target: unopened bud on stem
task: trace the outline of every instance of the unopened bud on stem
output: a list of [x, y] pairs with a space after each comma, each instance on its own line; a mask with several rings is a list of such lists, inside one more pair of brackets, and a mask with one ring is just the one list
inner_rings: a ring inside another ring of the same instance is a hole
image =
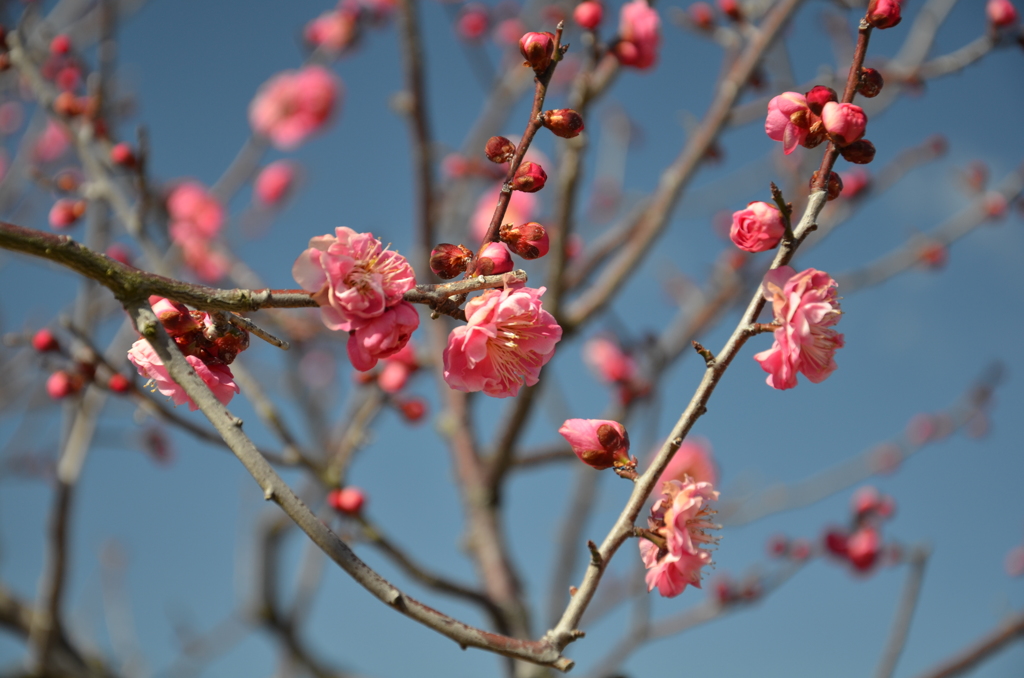
[[504, 163], [510, 161], [514, 155], [516, 150], [516, 145], [506, 138], [501, 136], [492, 136], [487, 142], [485, 146], [485, 155], [491, 162], [498, 163]]
[[562, 138], [573, 138], [579, 135], [584, 129], [584, 123], [581, 115], [573, 109], [558, 109], [548, 111], [543, 114], [542, 119], [543, 125], [556, 135]]

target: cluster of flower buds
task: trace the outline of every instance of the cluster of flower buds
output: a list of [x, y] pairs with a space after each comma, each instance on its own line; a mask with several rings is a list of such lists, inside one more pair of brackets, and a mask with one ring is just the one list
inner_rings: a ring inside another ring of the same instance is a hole
[[882, 545], [881, 524], [892, 517], [895, 512], [895, 503], [891, 497], [881, 494], [873, 487], [867, 486], [857, 491], [853, 496], [850, 528], [832, 527], [827, 530], [823, 538], [823, 546], [827, 554], [848, 564], [858, 573], [868, 573], [879, 563], [883, 555], [889, 555], [892, 560], [898, 560], [899, 547]]
[[[851, 103], [839, 103], [837, 93], [829, 87], [819, 85], [802, 95], [795, 92], [786, 92], [773, 98], [769, 103], [765, 127], [767, 135], [774, 140], [783, 142], [785, 154], [789, 154], [799, 145], [812, 149], [828, 138], [838, 147], [846, 160], [858, 164], [865, 164], [873, 161], [875, 150], [872, 142], [862, 139], [866, 129], [867, 117], [862, 108]], [[882, 82], [881, 76], [872, 69], [866, 69], [871, 72], [862, 77], [862, 85], [873, 97], [881, 90]]]
[[767, 549], [769, 556], [776, 558], [786, 558], [797, 561], [804, 561], [811, 557], [812, 553], [811, 543], [805, 539], [790, 539], [784, 535], [775, 535], [768, 540]]
[[[47, 393], [52, 399], [57, 400], [77, 394], [89, 383], [96, 381], [97, 364], [93, 355], [88, 351], [86, 357], [74, 361], [71, 367], [54, 370], [48, 378], [46, 384]], [[33, 349], [41, 354], [63, 353], [63, 347], [52, 331], [43, 327], [33, 335], [30, 342]], [[114, 393], [125, 393], [131, 390], [131, 384], [128, 379], [119, 373], [106, 370], [110, 375], [104, 380], [100, 380], [101, 384]]]

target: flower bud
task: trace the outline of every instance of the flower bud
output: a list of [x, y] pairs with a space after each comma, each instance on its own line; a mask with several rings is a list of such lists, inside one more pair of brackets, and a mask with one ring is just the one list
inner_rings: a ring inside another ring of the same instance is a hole
[[492, 136], [487, 142], [485, 146], [485, 155], [492, 163], [504, 163], [510, 161], [514, 156], [516, 149], [516, 145], [506, 138], [501, 136]]
[[823, 543], [827, 551], [833, 555], [846, 558], [848, 547], [848, 537], [846, 533], [839, 528], [831, 528], [824, 536]]
[[992, 26], [998, 28], [1009, 26], [1016, 23], [1018, 17], [1016, 9], [1010, 0], [989, 0], [986, 6], [986, 14]]
[[893, 27], [900, 23], [901, 19], [901, 8], [898, 0], [871, 0], [865, 18], [866, 22], [873, 27], [880, 29], [885, 29]]
[[742, 18], [742, 12], [737, 0], [716, 0], [717, 7], [722, 13], [734, 21], [740, 21]]
[[545, 229], [541, 224], [534, 222], [529, 222], [520, 226], [515, 226], [511, 224], [503, 224], [500, 229], [500, 239], [508, 246], [511, 251], [525, 259], [530, 260], [545, 256], [549, 250], [549, 237]]
[[760, 201], [749, 203], [746, 209], [735, 212], [732, 217], [732, 224], [730, 230], [730, 238], [737, 247], [745, 251], [753, 253], [762, 252], [775, 248], [778, 244], [785, 232], [785, 223], [781, 212], [776, 206]]
[[399, 405], [399, 410], [404, 419], [412, 423], [416, 423], [423, 419], [426, 412], [426, 404], [421, 398], [414, 398], [402, 401]]
[[52, 107], [56, 114], [68, 117], [74, 117], [82, 114], [85, 109], [84, 101], [72, 92], [68, 91], [63, 91], [55, 97]]
[[71, 41], [68, 35], [64, 34], [59, 34], [53, 38], [50, 44], [50, 53], [56, 56], [60, 56], [68, 54], [71, 48]]
[[175, 337], [200, 330], [200, 324], [192, 315], [188, 308], [182, 304], [165, 298], [154, 295], [148, 299], [154, 313], [170, 336]]
[[60, 229], [67, 228], [74, 224], [84, 213], [86, 208], [86, 203], [81, 200], [75, 200], [63, 198], [56, 201], [50, 211], [48, 217], [50, 225], [54, 228]]
[[863, 139], [843, 147], [840, 150], [843, 158], [849, 162], [856, 164], [868, 164], [874, 159], [876, 150], [872, 142]]
[[53, 352], [58, 351], [60, 347], [59, 343], [53, 333], [49, 329], [43, 328], [36, 332], [31, 341], [33, 348], [40, 353]]
[[80, 375], [76, 373], [70, 373], [64, 370], [59, 370], [50, 375], [46, 383], [46, 389], [48, 394], [52, 399], [57, 400], [73, 395], [82, 389], [84, 381]]
[[330, 506], [339, 512], [351, 515], [355, 515], [359, 514], [366, 501], [365, 495], [361, 489], [353, 486], [349, 486], [338, 490], [333, 490], [328, 493], [327, 501]]
[[554, 35], [549, 32], [530, 32], [523, 35], [519, 42], [520, 50], [527, 62], [537, 74], [544, 73], [550, 65], [554, 53], [555, 43]]
[[544, 125], [557, 136], [563, 138], [573, 138], [579, 135], [584, 129], [584, 123], [581, 115], [573, 109], [558, 109], [548, 111], [543, 114], [542, 119]]
[[133, 151], [130, 145], [125, 142], [120, 142], [112, 147], [110, 153], [111, 160], [114, 164], [126, 167], [132, 167], [136, 164], [136, 159]]
[[131, 383], [126, 377], [119, 373], [114, 373], [109, 379], [107, 383], [108, 389], [116, 393], [125, 393], [131, 390]]
[[857, 91], [863, 96], [867, 98], [872, 98], [878, 95], [881, 91], [884, 85], [884, 80], [881, 74], [878, 70], [871, 68], [862, 68], [860, 76]]
[[516, 172], [511, 183], [513, 190], [517, 190], [529, 193], [537, 192], [543, 188], [546, 182], [547, 178], [546, 172], [539, 164], [527, 161], [522, 163]]
[[688, 8], [689, 18], [698, 29], [705, 31], [711, 31], [715, 25], [714, 15], [711, 6], [706, 2], [694, 2]]
[[864, 527], [852, 534], [847, 541], [847, 557], [856, 570], [864, 572], [871, 569], [877, 560], [881, 549], [881, 540], [878, 531], [872, 527]]
[[464, 272], [473, 256], [473, 252], [464, 246], [442, 243], [437, 246], [432, 250], [429, 263], [431, 269], [434, 274], [443, 279], [451, 279]]
[[829, 102], [823, 106], [821, 118], [826, 129], [840, 147], [853, 143], [862, 137], [866, 129], [867, 117], [862, 108], [853, 104]]
[[824, 105], [829, 102], [834, 102], [838, 101], [838, 96], [834, 89], [826, 86], [819, 85], [814, 87], [804, 95], [809, 107], [814, 114], [820, 116]]
[[504, 243], [496, 242], [490, 242], [481, 249], [476, 261], [474, 272], [475, 275], [493, 275], [505, 273], [510, 271], [515, 267], [508, 248]]
[[593, 0], [585, 0], [576, 7], [573, 13], [573, 17], [576, 23], [586, 30], [593, 31], [599, 26], [603, 18], [603, 7], [600, 2]]
[[489, 27], [490, 23], [487, 6], [475, 3], [465, 5], [456, 23], [456, 29], [459, 36], [465, 40], [470, 41], [477, 41], [484, 37]]
[[260, 204], [268, 207], [278, 205], [286, 198], [295, 182], [296, 172], [295, 166], [287, 160], [279, 160], [269, 164], [260, 171], [254, 182], [254, 196]]
[[[831, 172], [825, 189], [827, 194], [827, 201], [835, 200], [842, 192], [843, 185], [840, 176], [835, 172]], [[817, 169], [812, 175], [810, 186], [813, 187], [817, 181], [819, 176], [819, 172]]]
[[628, 433], [620, 423], [608, 420], [568, 419], [558, 431], [568, 442], [579, 459], [588, 465], [599, 470], [630, 464]]

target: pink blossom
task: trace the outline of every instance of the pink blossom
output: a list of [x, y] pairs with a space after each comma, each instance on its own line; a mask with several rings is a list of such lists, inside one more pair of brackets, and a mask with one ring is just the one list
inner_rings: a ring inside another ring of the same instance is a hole
[[56, 160], [64, 154], [70, 142], [70, 137], [65, 128], [51, 119], [47, 121], [47, 125], [35, 141], [33, 148], [33, 156], [36, 161], [44, 163]]
[[378, 378], [378, 385], [384, 392], [393, 394], [398, 392], [403, 388], [412, 374], [420, 367], [411, 341], [398, 351], [384, 359], [384, 366]]
[[478, 41], [485, 35], [489, 27], [490, 20], [487, 7], [483, 5], [475, 3], [471, 3], [464, 6], [456, 22], [456, 32], [463, 39], [469, 41]]
[[644, 0], [634, 0], [622, 6], [620, 17], [620, 41], [615, 47], [615, 54], [621, 64], [641, 69], [651, 68], [656, 62], [661, 39], [659, 14]]
[[402, 301], [403, 294], [415, 286], [414, 272], [405, 258], [397, 253], [383, 248], [382, 243], [370, 233], [358, 233], [347, 227], [337, 227], [334, 235], [325, 235], [312, 238], [307, 249], [297, 259], [292, 270], [295, 279], [303, 289], [311, 292], [320, 305], [323, 322], [329, 329], [348, 331], [354, 329], [354, 321], [368, 320], [384, 314], [385, 309]]
[[856, 198], [859, 194], [869, 187], [871, 182], [871, 176], [869, 172], [862, 168], [855, 168], [841, 174], [843, 188], [841, 194], [843, 198], [850, 199]]
[[290, 192], [294, 183], [296, 172], [294, 163], [286, 160], [279, 160], [269, 164], [260, 171], [254, 183], [254, 195], [260, 203], [266, 206], [274, 206], [281, 202]]
[[783, 216], [778, 208], [765, 202], [757, 201], [748, 204], [747, 208], [733, 213], [730, 237], [733, 243], [742, 250], [753, 253], [766, 251], [775, 248], [778, 244], [785, 232], [785, 228]]
[[862, 108], [853, 104], [845, 103], [828, 102], [823, 107], [821, 117], [822, 122], [828, 132], [836, 141], [839, 146], [846, 146], [860, 139], [865, 133], [867, 121], [867, 117]]
[[304, 38], [309, 45], [326, 49], [337, 54], [342, 52], [352, 44], [357, 34], [357, 25], [358, 17], [356, 13], [342, 9], [327, 12], [309, 22], [304, 29]]
[[601, 470], [617, 466], [624, 466], [630, 464], [629, 449], [630, 445], [628, 434], [622, 424], [611, 420], [591, 419], [570, 419], [565, 421], [559, 431], [569, 444], [578, 458], [586, 464], [596, 469]]
[[639, 547], [642, 559], [647, 569], [646, 582], [650, 591], [657, 587], [661, 596], [672, 597], [679, 595], [688, 584], [700, 588], [702, 568], [713, 561], [708, 549], [719, 540], [708, 534], [708, 530], [719, 528], [708, 520], [714, 512], [708, 508], [708, 501], [717, 500], [719, 494], [710, 483], [674, 480], [664, 483], [662, 495], [652, 508], [648, 521], [651, 531], [664, 542], [664, 546], [640, 538]]
[[273, 77], [261, 86], [249, 108], [250, 123], [257, 133], [268, 138], [275, 147], [284, 150], [294, 149], [308, 137], [322, 128], [334, 112], [341, 90], [340, 81], [326, 69], [317, 65], [311, 65], [297, 71], [285, 71]]
[[802, 372], [812, 383], [820, 383], [836, 369], [833, 353], [844, 345], [844, 336], [831, 328], [842, 317], [836, 293], [836, 283], [828, 274], [814, 269], [808, 269], [798, 274], [787, 265], [767, 272], [762, 286], [765, 298], [772, 302], [775, 320], [780, 325], [774, 332], [775, 341], [772, 348], [753, 356], [768, 374], [767, 383], [775, 389], [789, 389], [797, 384], [796, 372]]
[[[139, 374], [152, 382], [152, 386], [162, 394], [171, 398], [176, 406], [187, 402], [190, 410], [194, 411], [199, 408], [186, 393], [183, 388], [171, 379], [162, 361], [150, 345], [146, 339], [140, 339], [134, 343], [128, 352], [128, 358], [136, 367]], [[233, 376], [228, 366], [220, 363], [205, 363], [196, 356], [186, 355], [185, 358], [208, 387], [220, 403], [227, 405], [236, 393], [241, 392], [238, 386], [233, 380]]]
[[66, 198], [61, 198], [56, 201], [49, 211], [48, 218], [51, 227], [58, 229], [68, 228], [78, 221], [85, 211], [85, 204], [83, 201]]
[[393, 355], [404, 347], [419, 324], [419, 315], [414, 306], [408, 302], [403, 301], [388, 308], [380, 315], [352, 323], [353, 327], [348, 340], [347, 347], [349, 357], [356, 370], [365, 371], [372, 369], [380, 359]]
[[1017, 11], [1013, 4], [1008, 0], [988, 0], [986, 7], [986, 14], [991, 24], [996, 27], [1004, 27], [1016, 23], [1018, 16]]
[[592, 31], [600, 25], [603, 17], [603, 7], [601, 3], [595, 0], [586, 0], [577, 5], [573, 13], [573, 17], [577, 24], [583, 28]]
[[224, 222], [224, 210], [220, 203], [204, 185], [195, 181], [186, 181], [179, 184], [172, 190], [167, 199], [167, 209], [171, 220], [170, 229], [171, 236], [176, 242], [194, 237], [210, 239], [216, 236]]
[[57, 370], [50, 375], [46, 382], [46, 389], [48, 394], [51, 399], [58, 400], [75, 394], [81, 390], [84, 385], [84, 381], [81, 375], [63, 370]]
[[877, 529], [870, 526], [866, 526], [859, 529], [848, 538], [846, 545], [848, 559], [855, 569], [862, 572], [869, 570], [876, 562], [881, 550], [881, 537]]
[[635, 362], [628, 354], [624, 352], [616, 341], [605, 337], [598, 336], [587, 341], [583, 348], [583, 358], [585, 363], [598, 378], [607, 383], [623, 383], [631, 381], [635, 378], [637, 369]]
[[359, 488], [354, 486], [349, 486], [344, 488], [333, 490], [328, 493], [327, 501], [330, 506], [340, 512], [351, 515], [356, 515], [360, 512], [366, 501], [365, 493]]
[[481, 249], [476, 262], [474, 275], [491, 275], [509, 272], [515, 267], [508, 246], [501, 242], [490, 242]]
[[[182, 250], [184, 262], [201, 280], [211, 283], [220, 280], [229, 272], [231, 265], [227, 257], [211, 245], [211, 241], [191, 234], [186, 234], [179, 231], [178, 235], [182, 238], [178, 243]], [[178, 222], [183, 225], [190, 222]]]
[[659, 487], [670, 480], [677, 480], [684, 483], [687, 477], [698, 483], [705, 482], [715, 486], [718, 482], [717, 471], [710, 443], [707, 439], [700, 437], [686, 438], [677, 451], [658, 480]]
[[797, 146], [805, 141], [811, 124], [811, 112], [804, 95], [794, 92], [786, 92], [771, 99], [768, 105], [768, 113], [765, 125], [765, 131], [771, 139], [783, 142], [785, 155], [790, 154]]
[[[470, 222], [470, 235], [473, 243], [478, 243], [483, 240], [494, 212], [501, 189], [500, 184], [493, 190], [484, 192], [478, 201]], [[519, 191], [513, 191], [503, 221], [519, 224], [531, 221], [538, 209], [537, 197], [532, 194]]]
[[555, 345], [561, 338], [562, 331], [551, 314], [543, 310], [540, 299], [546, 288], [509, 287], [503, 290], [489, 290], [469, 301], [465, 307], [468, 323], [451, 331], [443, 357], [444, 379], [452, 389], [468, 392], [482, 391], [493, 397], [516, 396], [524, 381], [528, 385], [537, 384], [542, 367], [553, 357]]

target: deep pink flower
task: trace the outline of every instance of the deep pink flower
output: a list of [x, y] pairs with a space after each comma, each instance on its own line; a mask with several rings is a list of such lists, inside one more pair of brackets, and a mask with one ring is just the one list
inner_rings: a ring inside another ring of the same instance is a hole
[[1016, 23], [1018, 17], [1016, 7], [1008, 0], [989, 0], [986, 6], [986, 14], [991, 24], [996, 27], [1004, 27]]
[[836, 141], [839, 146], [845, 146], [857, 141], [864, 135], [866, 129], [867, 117], [862, 108], [853, 104], [829, 102], [824, 105], [821, 116], [822, 122], [829, 133]]
[[784, 219], [779, 209], [773, 205], [760, 201], [748, 203], [747, 208], [733, 213], [730, 237], [733, 243], [742, 250], [753, 253], [766, 251], [775, 248], [778, 244], [785, 232]]
[[783, 142], [785, 154], [790, 154], [798, 144], [802, 144], [806, 138], [812, 121], [812, 113], [804, 96], [796, 92], [786, 92], [771, 99], [768, 105], [768, 113], [765, 125], [765, 131], [771, 139]]
[[175, 187], [168, 196], [166, 205], [171, 221], [169, 229], [172, 239], [178, 242], [196, 236], [210, 239], [216, 236], [224, 222], [224, 210], [221, 204], [201, 183], [194, 181], [185, 181]]
[[622, 6], [620, 17], [620, 42], [615, 45], [615, 54], [621, 64], [641, 69], [648, 69], [656, 64], [661, 39], [660, 30], [660, 18], [656, 10], [644, 0], [634, 0]]
[[893, 27], [899, 24], [901, 20], [901, 8], [899, 0], [871, 0], [865, 18], [868, 23], [878, 29], [885, 29]]
[[84, 385], [84, 380], [80, 374], [63, 370], [57, 370], [50, 375], [46, 382], [46, 389], [50, 399], [59, 400], [75, 394], [81, 390]]
[[767, 383], [775, 389], [793, 388], [797, 383], [796, 372], [802, 372], [812, 383], [820, 383], [836, 369], [833, 353], [844, 345], [844, 336], [831, 328], [841, 317], [835, 282], [827, 273], [810, 268], [798, 274], [790, 267], [784, 266], [767, 272], [762, 287], [765, 298], [772, 302], [775, 320], [780, 325], [774, 332], [775, 341], [772, 348], [753, 356], [768, 374]]
[[[154, 388], [162, 394], [171, 398], [176, 406], [187, 402], [191, 411], [195, 411], [198, 407], [178, 384], [171, 379], [160, 358], [145, 339], [140, 339], [134, 343], [128, 352], [128, 358], [136, 367], [140, 375], [150, 380]], [[241, 392], [238, 386], [233, 380], [233, 376], [228, 366], [220, 363], [206, 364], [196, 356], [186, 355], [185, 358], [221, 403], [227, 405], [235, 394]]]
[[632, 381], [636, 375], [637, 368], [634, 360], [626, 353], [622, 349], [616, 341], [599, 335], [587, 341], [583, 348], [583, 360], [597, 377], [607, 383], [624, 383]]
[[670, 480], [677, 480], [683, 482], [688, 477], [695, 482], [705, 482], [715, 486], [718, 481], [716, 468], [710, 443], [707, 439], [699, 437], [685, 439], [670, 461], [658, 482], [659, 487]]
[[395, 354], [405, 346], [419, 324], [419, 315], [414, 306], [408, 302], [403, 301], [386, 309], [382, 314], [367, 320], [363, 319], [352, 323], [353, 327], [347, 343], [348, 356], [356, 370], [365, 371], [373, 368], [378, 360]]
[[846, 544], [847, 550], [847, 557], [856, 570], [863, 572], [869, 570], [875, 564], [881, 551], [881, 538], [877, 528], [867, 526], [859, 529], [849, 537]]
[[312, 238], [307, 249], [298, 258], [293, 266], [293, 276], [303, 289], [311, 292], [320, 305], [322, 320], [329, 329], [349, 331], [354, 329], [353, 321], [368, 320], [384, 314], [385, 309], [402, 301], [403, 294], [415, 286], [414, 272], [405, 258], [396, 252], [382, 248], [381, 242], [370, 233], [358, 233], [347, 227], [338, 227], [334, 236], [326, 235]]
[[589, 419], [570, 419], [565, 421], [559, 431], [569, 444], [578, 458], [586, 464], [596, 469], [601, 470], [617, 466], [624, 466], [630, 464], [629, 449], [630, 445], [628, 434], [622, 424], [611, 420]]
[[520, 50], [527, 63], [533, 68], [536, 73], [544, 73], [550, 64], [552, 59], [555, 45], [554, 40], [554, 35], [549, 32], [528, 32], [522, 36], [519, 42]]
[[285, 71], [273, 77], [261, 86], [249, 108], [250, 123], [257, 133], [268, 138], [275, 147], [284, 150], [294, 149], [310, 135], [320, 130], [332, 116], [341, 91], [341, 85], [337, 78], [324, 67], [312, 65], [297, 71]]
[[718, 499], [719, 494], [708, 482], [695, 482], [688, 479], [684, 482], [674, 480], [664, 483], [662, 495], [652, 508], [648, 521], [650, 529], [664, 540], [664, 548], [642, 537], [639, 542], [641, 557], [647, 569], [646, 582], [650, 591], [657, 587], [661, 596], [672, 597], [679, 595], [688, 584], [700, 588], [702, 568], [713, 561], [707, 548], [718, 542], [718, 538], [708, 534], [708, 530], [719, 529], [709, 519], [714, 512], [708, 508], [708, 502]]
[[257, 176], [254, 185], [254, 195], [261, 204], [267, 206], [274, 206], [281, 202], [290, 192], [295, 180], [296, 172], [294, 163], [286, 160], [278, 160], [264, 167]]
[[542, 308], [540, 299], [546, 288], [509, 287], [503, 290], [489, 290], [469, 301], [465, 307], [468, 323], [451, 331], [443, 357], [445, 380], [452, 389], [468, 392], [482, 391], [493, 397], [516, 396], [522, 384], [533, 385], [538, 382], [541, 368], [553, 357], [555, 345], [561, 338], [562, 331], [551, 314]]

